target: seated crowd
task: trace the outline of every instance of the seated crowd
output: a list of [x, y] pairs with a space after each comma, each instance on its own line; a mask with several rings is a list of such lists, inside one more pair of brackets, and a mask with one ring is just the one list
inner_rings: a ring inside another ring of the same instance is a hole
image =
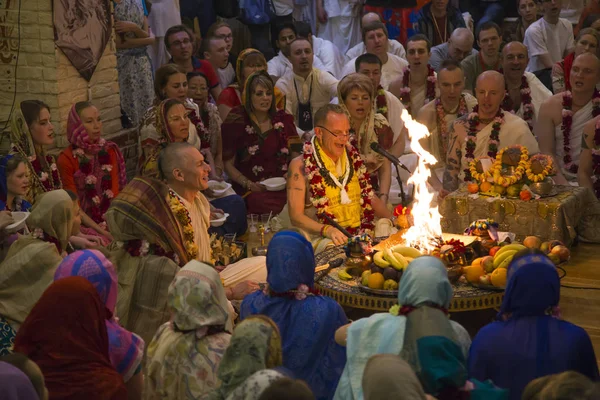
[[[592, 27], [582, 27], [574, 38], [571, 24], [559, 17], [561, 0], [542, 1], [540, 20], [528, 0], [517, 0], [520, 17], [514, 40], [503, 44], [499, 25], [481, 17], [472, 33], [459, 11], [446, 0], [433, 0], [418, 12], [418, 32], [403, 45], [391, 38], [379, 15], [368, 11], [361, 20], [361, 35], [355, 34], [330, 40], [314, 35], [310, 24], [284, 22], [272, 30], [278, 54], [269, 61], [258, 49], [246, 48], [231, 58], [235, 39], [226, 21], [211, 26], [202, 42], [182, 24], [165, 31], [163, 41], [171, 58], [154, 72], [154, 100], [135, 112], [139, 137], [136, 175], [128, 180], [125, 160], [117, 144], [103, 137], [101, 112], [91, 101], [77, 102], [69, 110], [66, 136], [69, 146], [54, 154], [55, 133], [49, 106], [40, 100], [22, 100], [11, 117], [10, 153], [0, 157], [0, 399], [221, 399], [225, 400], [320, 399], [595, 399], [600, 392], [598, 367], [590, 338], [583, 329], [560, 318], [560, 284], [556, 268], [544, 254], [529, 250], [515, 255], [508, 268], [507, 290], [497, 316], [472, 339], [464, 327], [447, 317], [453, 290], [442, 261], [427, 255], [410, 262], [398, 287], [398, 307], [350, 322], [342, 306], [315, 290], [315, 255], [327, 247], [346, 244], [346, 234], [371, 234], [394, 223], [392, 157], [410, 166], [416, 164], [404, 119], [413, 118], [427, 127], [432, 134], [420, 144], [438, 160], [429, 179], [430, 191], [442, 199], [472, 179], [468, 163], [478, 157], [494, 158], [502, 147], [518, 144], [553, 157], [556, 167], [555, 184], [587, 187], [600, 197], [600, 59], [600, 34]], [[284, 229], [272, 237], [266, 254], [217, 267], [211, 247], [212, 238], [231, 235], [247, 242], [250, 214], [275, 216]], [[589, 207], [578, 230], [581, 240], [600, 243], [600, 202]], [[330, 34], [345, 25], [331, 16], [324, 30]], [[275, 177], [286, 185], [274, 191], [265, 181]], [[212, 219], [225, 213], [229, 216], [222, 226], [211, 226]], [[11, 229], [22, 211], [30, 212], [26, 221]]]

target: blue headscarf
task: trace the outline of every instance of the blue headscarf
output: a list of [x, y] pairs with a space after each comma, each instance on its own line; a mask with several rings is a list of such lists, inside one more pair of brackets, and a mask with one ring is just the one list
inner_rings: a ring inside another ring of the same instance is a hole
[[560, 284], [556, 267], [545, 255], [530, 254], [514, 259], [509, 266], [507, 274], [508, 281], [502, 305], [496, 321], [483, 327], [474, 338], [469, 355], [469, 371], [471, 376], [480, 380], [491, 379], [499, 386], [510, 390], [510, 399], [517, 400], [521, 398], [522, 391], [529, 382], [536, 378], [569, 370], [574, 370], [583, 374], [594, 380], [598, 378], [598, 371], [594, 350], [588, 335], [583, 329], [566, 321], [558, 320], [547, 312], [558, 305], [560, 293]]
[[[282, 337], [284, 366], [293, 372], [296, 377], [306, 381], [311, 388], [317, 399], [330, 399], [333, 395], [346, 361], [345, 349], [334, 341], [335, 331], [348, 322], [341, 306], [329, 297], [309, 295], [304, 301], [288, 297], [272, 296], [263, 292], [256, 292], [244, 298], [240, 315], [241, 319], [257, 314], [266, 315], [277, 324]], [[267, 255], [267, 265], [269, 289], [277, 293], [281, 293], [297, 289], [301, 283], [313, 289], [315, 262], [312, 246], [303, 236], [295, 232], [284, 231], [276, 234], [269, 244]]]
[[[8, 161], [14, 157], [13, 155], [6, 155], [1, 157], [0, 158], [0, 211], [5, 210], [8, 191], [7, 182], [7, 175], [6, 168]], [[29, 211], [31, 208], [31, 204], [25, 200], [21, 198], [20, 205], [20, 209], [16, 209], [11, 211]]]
[[398, 301], [400, 305], [408, 305], [416, 307], [425, 303], [433, 304], [448, 309], [451, 300], [453, 296], [453, 289], [448, 279], [448, 274], [444, 265], [439, 258], [428, 256], [422, 256], [412, 261], [401, 278], [398, 295]]

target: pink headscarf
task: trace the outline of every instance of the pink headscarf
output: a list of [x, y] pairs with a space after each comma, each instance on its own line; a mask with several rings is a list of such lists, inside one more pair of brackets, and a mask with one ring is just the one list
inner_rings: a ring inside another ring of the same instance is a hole
[[103, 149], [107, 151], [111, 148], [115, 149], [119, 170], [119, 189], [121, 189], [127, 184], [125, 163], [121, 152], [117, 145], [111, 141], [106, 141], [103, 137], [96, 143], [90, 143], [89, 135], [82, 122], [76, 110], [75, 104], [73, 105], [68, 115], [67, 130], [67, 138], [70, 144], [78, 148], [82, 149], [89, 154], [95, 155]]

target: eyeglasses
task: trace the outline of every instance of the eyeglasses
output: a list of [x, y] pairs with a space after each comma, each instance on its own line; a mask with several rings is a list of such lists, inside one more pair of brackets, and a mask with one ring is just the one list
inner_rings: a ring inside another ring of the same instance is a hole
[[315, 128], [318, 128], [323, 129], [330, 133], [332, 135], [337, 138], [340, 137], [344, 138], [348, 138], [350, 137], [350, 133], [344, 134], [337, 133], [337, 134], [326, 128], [322, 126], [315, 126]]
[[232, 39], [233, 37], [234, 36], [230, 33], [231, 34], [224, 34], [215, 36], [219, 39], [227, 40], [228, 39]]

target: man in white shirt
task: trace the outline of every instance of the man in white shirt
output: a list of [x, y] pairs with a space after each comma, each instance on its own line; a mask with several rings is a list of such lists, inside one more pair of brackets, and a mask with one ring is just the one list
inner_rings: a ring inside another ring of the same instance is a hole
[[360, 41], [360, 26], [359, 13], [362, 2], [361, 0], [316, 0], [317, 10], [317, 16], [321, 25], [318, 32], [318, 36], [334, 43], [342, 53], [345, 53], [352, 47]]
[[313, 36], [310, 24], [303, 22], [296, 22], [297, 36], [306, 38], [311, 42], [315, 59], [319, 59], [323, 64], [322, 70], [330, 73], [334, 76], [338, 76], [346, 62], [346, 58], [333, 43], [327, 40]]
[[227, 49], [227, 45], [226, 40], [215, 37], [210, 37], [202, 41], [203, 53], [204, 59], [208, 61], [212, 65], [218, 76], [221, 88], [225, 88], [235, 81], [235, 70], [229, 62], [229, 53]]
[[534, 72], [546, 69], [551, 69], [555, 63], [560, 61], [574, 49], [574, 42], [573, 29], [571, 24], [567, 19], [559, 18], [561, 10], [562, 0], [546, 0], [542, 2], [544, 10], [544, 16], [533, 23], [527, 28], [523, 42], [528, 49], [530, 58], [527, 68], [527, 72]]
[[[388, 45], [387, 52], [395, 55], [401, 58], [406, 59], [406, 54], [405, 49], [402, 44], [397, 41], [393, 39], [388, 39]], [[367, 51], [364, 42], [360, 42], [353, 47], [347, 51], [346, 56], [349, 60], [357, 57], [362, 54], [367, 53]], [[361, 20], [361, 28], [373, 22], [383, 22], [378, 14], [373, 12], [369, 12], [364, 15]]]
[[[280, 78], [292, 70], [292, 65], [289, 58], [290, 56], [290, 45], [297, 37], [297, 31], [295, 25], [292, 23], [285, 23], [277, 27], [277, 34], [276, 45], [280, 50], [277, 56], [268, 61], [268, 73], [276, 83], [279, 78]], [[314, 67], [325, 70], [323, 63], [318, 59], [314, 59]]]
[[[382, 63], [382, 67], [381, 86], [387, 90], [390, 84], [404, 68], [408, 66], [407, 61], [393, 54], [387, 52], [389, 42], [387, 29], [383, 23], [379, 22], [374, 22], [364, 27], [362, 32], [363, 36], [363, 40], [367, 52], [378, 56]], [[349, 74], [355, 71], [355, 65], [356, 57], [347, 63], [338, 77], [340, 79]]]
[[505, 45], [502, 51], [503, 62], [502, 66], [505, 79], [507, 92], [503, 107], [505, 111], [511, 112], [522, 118], [528, 123], [530, 130], [533, 131], [539, 112], [540, 107], [545, 100], [552, 96], [552, 92], [546, 88], [534, 74], [530, 72], [524, 72], [529, 60], [528, 57], [527, 48], [520, 42], [513, 41]]
[[337, 94], [337, 88], [338, 80], [329, 74], [313, 67], [313, 51], [309, 39], [299, 38], [290, 43], [290, 59], [294, 69], [289, 71], [277, 81], [276, 86], [286, 95], [286, 111], [293, 116], [300, 136], [313, 129], [313, 116], [319, 108], [329, 103]]
[[474, 39], [473, 33], [468, 28], [456, 28], [453, 32], [448, 40], [448, 42], [432, 47], [429, 63], [436, 72], [439, 72], [442, 62], [448, 59], [451, 59], [459, 63], [467, 57], [477, 52], [477, 51], [473, 49]]

